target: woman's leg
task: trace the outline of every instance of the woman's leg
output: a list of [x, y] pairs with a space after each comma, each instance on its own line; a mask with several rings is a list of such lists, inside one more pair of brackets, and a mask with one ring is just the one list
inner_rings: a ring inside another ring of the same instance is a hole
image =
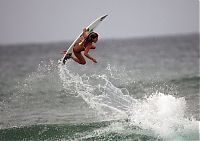
[[84, 65], [86, 64], [85, 58], [82, 56], [81, 52], [77, 53], [78, 52], [74, 52], [75, 58], [73, 55], [71, 58], [78, 63]]

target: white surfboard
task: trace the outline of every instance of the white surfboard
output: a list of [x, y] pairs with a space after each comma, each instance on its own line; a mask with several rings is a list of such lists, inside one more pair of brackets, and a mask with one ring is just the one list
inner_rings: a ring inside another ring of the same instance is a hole
[[[98, 18], [87, 27], [86, 29], [90, 34], [93, 30], [94, 31], [95, 28], [109, 15], [104, 15]], [[76, 39], [75, 41], [74, 39], [74, 41], [70, 46], [66, 52], [63, 57], [60, 61], [61, 62], [64, 64], [63, 61], [66, 55], [73, 53], [73, 48], [75, 44], [79, 39], [82, 35], [84, 33], [81, 33]]]

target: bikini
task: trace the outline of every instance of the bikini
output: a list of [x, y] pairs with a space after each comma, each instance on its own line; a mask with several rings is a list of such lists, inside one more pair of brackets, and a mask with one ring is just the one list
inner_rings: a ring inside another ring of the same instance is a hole
[[82, 49], [81, 51], [75, 51], [74, 47], [73, 49], [73, 52], [78, 53], [79, 53], [85, 50], [85, 46], [83, 44], [84, 41], [80, 41], [82, 42], [78, 43], [80, 47], [81, 45]]
[[[87, 38], [84, 39], [84, 40], [79, 43], [78, 42], [79, 46], [82, 46], [84, 48], [80, 51], [75, 51], [73, 47], [73, 52], [78, 53], [79, 53], [85, 50], [86, 48], [84, 45], [85, 42]], [[90, 34], [87, 36], [90, 36], [91, 32]], [[75, 43], [75, 45], [76, 45], [76, 44]], [[91, 47], [91, 49], [92, 49], [92, 48]]]

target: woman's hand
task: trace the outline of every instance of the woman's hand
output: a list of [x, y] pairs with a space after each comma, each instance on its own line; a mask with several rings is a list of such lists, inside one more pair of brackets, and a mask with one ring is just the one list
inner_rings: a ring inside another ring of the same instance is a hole
[[83, 36], [85, 40], [89, 34], [90, 33], [88, 33], [86, 28], [84, 28], [83, 31]]
[[83, 32], [87, 32], [87, 29], [85, 28], [84, 27]]
[[96, 59], [93, 58], [92, 61], [95, 63], [97, 63]]

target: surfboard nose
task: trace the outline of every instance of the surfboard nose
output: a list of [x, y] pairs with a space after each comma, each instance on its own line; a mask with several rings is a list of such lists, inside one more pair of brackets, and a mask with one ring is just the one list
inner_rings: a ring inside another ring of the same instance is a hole
[[105, 19], [108, 15], [107, 14], [103, 16], [102, 16], [100, 20], [101, 21]]

